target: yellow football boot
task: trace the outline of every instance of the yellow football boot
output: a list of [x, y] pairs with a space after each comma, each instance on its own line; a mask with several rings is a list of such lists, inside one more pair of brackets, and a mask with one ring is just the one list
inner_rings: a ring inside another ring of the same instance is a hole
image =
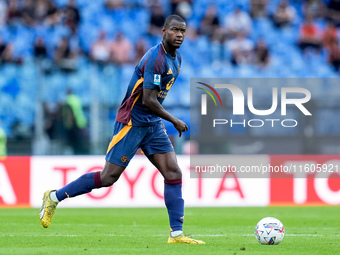
[[55, 210], [57, 205], [58, 205], [58, 202], [56, 202], [52, 201], [50, 197], [50, 193], [55, 190], [49, 190], [45, 192], [43, 198], [43, 203], [40, 210], [40, 213], [39, 213], [41, 225], [45, 228], [47, 228], [50, 224]]
[[200, 240], [196, 240], [188, 237], [182, 234], [179, 234], [181, 235], [175, 237], [171, 237], [171, 234], [168, 240], [168, 243], [176, 243], [193, 244], [204, 244], [206, 243]]

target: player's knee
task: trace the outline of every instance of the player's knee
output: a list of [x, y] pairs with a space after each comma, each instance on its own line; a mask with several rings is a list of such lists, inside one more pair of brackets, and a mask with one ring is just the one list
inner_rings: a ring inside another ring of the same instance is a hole
[[112, 185], [119, 179], [120, 175], [121, 174], [110, 173], [112, 174], [106, 174], [102, 176], [101, 177], [102, 187], [108, 187]]
[[182, 179], [182, 174], [181, 169], [177, 166], [170, 166], [172, 167], [168, 167], [166, 173], [165, 171], [165, 176], [164, 176], [166, 180], [177, 180]]
[[123, 171], [124, 171], [125, 167], [119, 166], [109, 162], [106, 162], [106, 163], [103, 170], [100, 174], [101, 184], [102, 187], [108, 187], [114, 184], [119, 178]]

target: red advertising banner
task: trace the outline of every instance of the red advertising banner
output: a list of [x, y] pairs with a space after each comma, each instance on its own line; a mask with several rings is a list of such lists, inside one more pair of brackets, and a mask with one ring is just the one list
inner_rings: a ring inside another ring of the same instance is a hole
[[[277, 167], [278, 171], [271, 174], [270, 189], [271, 194], [270, 201], [270, 205], [340, 205], [340, 155], [270, 155], [270, 166]], [[285, 167], [287, 171], [285, 173]]]
[[13, 206], [30, 206], [30, 157], [7, 157], [4, 159], [0, 160], [0, 207]]
[[[178, 156], [178, 161], [183, 173], [183, 195], [187, 206], [244, 206], [293, 205], [340, 205], [340, 155], [259, 155], [250, 157], [246, 155], [240, 156], [226, 155], [224, 160], [237, 166], [244, 162], [251, 166], [261, 166], [266, 167], [266, 174], [259, 178], [242, 178], [235, 174], [219, 178], [190, 178], [190, 160], [188, 156]], [[40, 207], [42, 195], [47, 189], [58, 189], [87, 172], [100, 171], [104, 164], [103, 156], [95, 156], [79, 157], [73, 156], [61, 157], [35, 157], [10, 157], [0, 160], [0, 207]], [[163, 195], [163, 178], [145, 156], [136, 156], [119, 180], [114, 186], [97, 190], [85, 195], [63, 201], [60, 206], [67, 207], [155, 207], [164, 206]]]

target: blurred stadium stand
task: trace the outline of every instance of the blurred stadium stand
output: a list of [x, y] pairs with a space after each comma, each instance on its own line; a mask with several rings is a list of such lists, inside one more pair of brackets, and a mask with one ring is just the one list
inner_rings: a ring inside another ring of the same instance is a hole
[[[82, 100], [85, 113], [89, 124], [86, 137], [90, 145], [89, 153], [96, 154], [104, 153], [111, 135], [111, 129], [117, 107], [122, 99], [138, 57], [135, 47], [128, 62], [109, 61], [103, 64], [95, 62], [89, 57], [92, 43], [98, 38], [99, 31], [105, 31], [110, 43], [119, 31], [135, 46], [137, 41], [142, 38], [146, 44], [147, 49], [161, 40], [159, 36], [150, 34], [148, 30], [153, 6], [160, 5], [166, 16], [172, 13], [173, 1], [163, 0], [156, 1], [138, 0], [78, 0], [74, 2], [70, 0], [0, 0], [0, 13], [7, 14], [0, 21], [0, 32], [3, 48], [11, 46], [10, 58], [5, 58], [2, 49], [0, 71], [0, 116], [1, 124], [8, 137], [8, 155], [37, 154], [73, 154], [72, 150], [66, 150], [59, 141], [62, 135], [46, 137], [46, 130], [52, 122], [43, 105], [55, 116], [59, 105], [64, 102], [67, 89], [71, 88]], [[287, 1], [295, 15], [289, 24], [283, 27], [274, 26], [273, 16], [281, 0], [265, 1], [241, 0], [233, 1], [217, 0], [202, 0], [179, 6], [176, 10], [186, 16], [189, 31], [186, 40], [180, 50], [184, 60], [181, 70], [181, 74], [164, 103], [168, 110], [189, 122], [189, 99], [190, 77], [281, 78], [299, 77], [338, 78], [339, 73], [329, 61], [330, 50], [322, 45], [320, 52], [309, 49], [302, 51], [298, 45], [300, 27], [309, 11], [321, 32], [329, 19], [329, 6], [332, 0], [322, 1], [311, 1], [295, 0]], [[217, 10], [217, 16], [221, 29], [225, 29], [225, 18], [238, 7], [250, 15], [257, 1], [264, 4], [264, 13], [252, 18], [251, 31], [246, 37], [255, 45], [259, 39], [263, 39], [268, 47], [269, 61], [265, 66], [258, 66], [251, 57], [251, 61], [232, 63], [232, 54], [227, 45], [231, 38], [226, 35], [222, 41], [214, 41], [209, 35], [199, 32], [201, 21], [209, 5], [214, 4]], [[335, 103], [330, 107], [324, 106], [319, 109], [318, 119], [326, 120], [314, 130], [317, 136], [336, 136], [340, 134], [339, 123], [339, 102], [334, 94]], [[57, 48], [62, 38], [68, 38], [70, 51], [66, 53], [70, 66], [61, 66], [55, 57]], [[40, 36], [45, 43], [46, 53], [39, 56], [35, 53], [35, 40]], [[298, 135], [263, 130], [262, 133], [246, 133], [243, 135], [258, 136], [269, 135], [273, 136]], [[339, 91], [337, 83], [318, 87], [320, 98], [325, 90]], [[176, 130], [167, 122], [168, 133], [175, 139]], [[337, 116], [333, 122], [329, 121], [329, 116]], [[75, 13], [79, 14], [79, 21], [75, 17]], [[340, 28], [336, 28], [338, 38]]]

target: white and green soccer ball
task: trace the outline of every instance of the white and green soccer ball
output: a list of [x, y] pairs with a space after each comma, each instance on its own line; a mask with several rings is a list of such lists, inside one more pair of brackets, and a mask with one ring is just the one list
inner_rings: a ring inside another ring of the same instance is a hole
[[267, 217], [265, 218], [264, 218], [258, 222], [255, 228], [255, 236], [258, 242], [264, 245], [276, 245], [280, 243], [283, 240], [284, 236], [284, 227], [280, 220], [277, 219], [273, 217]]

